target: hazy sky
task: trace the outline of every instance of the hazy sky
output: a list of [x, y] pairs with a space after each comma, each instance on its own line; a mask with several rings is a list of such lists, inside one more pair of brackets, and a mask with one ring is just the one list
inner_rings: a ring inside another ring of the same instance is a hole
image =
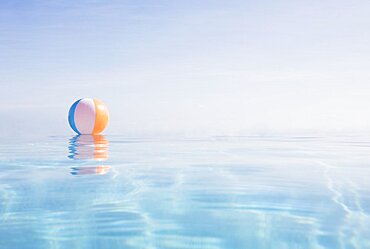
[[244, 134], [305, 133], [315, 132], [370, 131], [370, 1], [318, 0], [265, 1], [223, 0], [114, 1], [0, 0], [0, 135], [19, 134], [53, 134], [58, 135], [73, 134], [67, 123], [68, 109], [73, 102], [82, 97], [98, 98], [107, 103], [112, 118], [106, 134], [142, 135], [153, 134], [183, 134], [190, 135], [209, 134], [232, 135]]

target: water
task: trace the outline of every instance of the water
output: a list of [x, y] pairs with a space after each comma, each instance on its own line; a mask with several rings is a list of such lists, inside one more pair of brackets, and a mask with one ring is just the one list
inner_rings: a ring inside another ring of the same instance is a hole
[[31, 249], [56, 248], [145, 248], [214, 249], [219, 248], [242, 249], [279, 248], [370, 248], [370, 139], [362, 137], [218, 137], [191, 139], [130, 138], [115, 136], [80, 136], [76, 137], [52, 137], [36, 139], [24, 139], [2, 140], [0, 148], [0, 248], [12, 249], [25, 248]]

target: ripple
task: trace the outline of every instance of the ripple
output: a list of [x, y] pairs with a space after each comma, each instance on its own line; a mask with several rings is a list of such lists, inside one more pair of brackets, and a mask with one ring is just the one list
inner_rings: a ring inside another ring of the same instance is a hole
[[0, 163], [0, 248], [172, 248], [233, 248], [238, 249], [297, 248], [370, 248], [370, 196], [369, 167], [370, 155], [366, 149], [369, 139], [352, 137], [347, 138], [339, 137], [226, 137], [171, 139], [112, 137], [75, 137], [71, 138], [55, 137], [38, 141], [11, 141], [1, 146]]

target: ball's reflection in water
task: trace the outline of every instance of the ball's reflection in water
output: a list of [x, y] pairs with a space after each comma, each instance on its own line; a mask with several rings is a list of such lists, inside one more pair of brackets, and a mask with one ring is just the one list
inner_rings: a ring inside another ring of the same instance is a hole
[[104, 174], [108, 172], [111, 167], [106, 165], [103, 162], [107, 161], [108, 157], [108, 142], [103, 135], [76, 135], [70, 139], [69, 144], [69, 153], [68, 157], [73, 160], [92, 161], [99, 162], [99, 164], [94, 166], [90, 165], [77, 166], [71, 168], [71, 175], [89, 175], [93, 174], [98, 175]]

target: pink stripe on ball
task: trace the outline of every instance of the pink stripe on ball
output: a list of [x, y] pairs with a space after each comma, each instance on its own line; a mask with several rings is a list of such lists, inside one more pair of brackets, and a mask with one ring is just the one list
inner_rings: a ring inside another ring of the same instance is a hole
[[77, 129], [80, 133], [81, 134], [91, 134], [94, 128], [95, 122], [95, 105], [93, 99], [87, 98], [85, 98], [80, 101], [76, 107], [74, 117], [75, 124]]

